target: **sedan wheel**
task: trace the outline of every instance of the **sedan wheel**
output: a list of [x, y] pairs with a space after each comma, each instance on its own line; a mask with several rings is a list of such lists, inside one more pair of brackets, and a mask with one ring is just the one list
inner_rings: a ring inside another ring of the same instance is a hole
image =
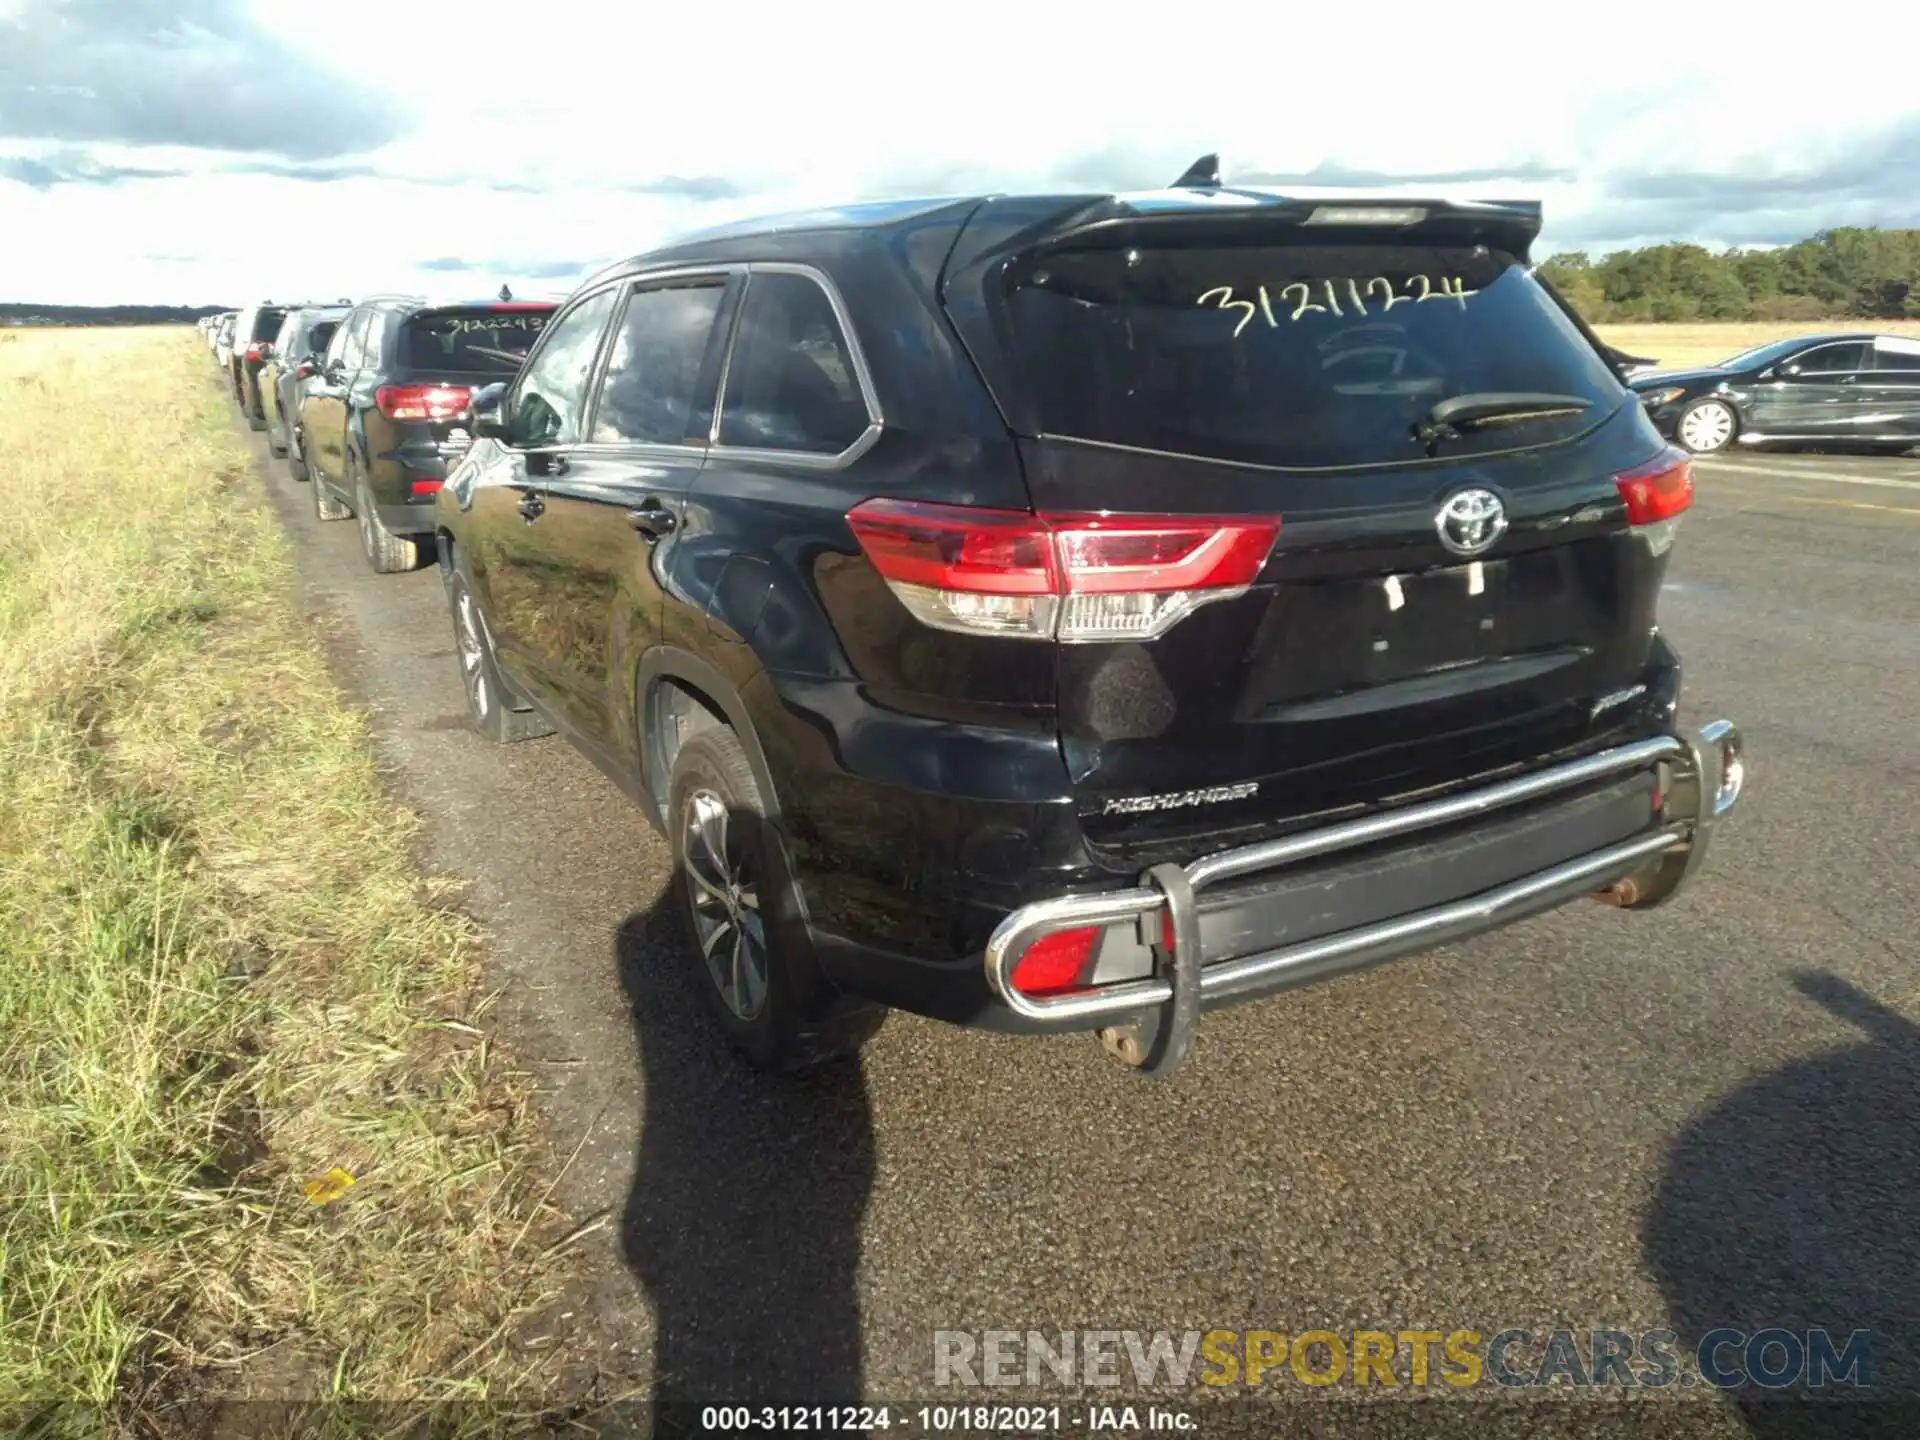
[[1693, 454], [1707, 454], [1722, 450], [1733, 440], [1737, 427], [1737, 419], [1731, 407], [1721, 401], [1709, 399], [1697, 403], [1684, 412], [1678, 423], [1677, 434], [1682, 445]]

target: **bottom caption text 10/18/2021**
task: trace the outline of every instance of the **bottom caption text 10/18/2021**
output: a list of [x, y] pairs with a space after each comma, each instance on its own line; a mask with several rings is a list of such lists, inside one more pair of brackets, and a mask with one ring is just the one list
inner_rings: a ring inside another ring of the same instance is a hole
[[1192, 1434], [1200, 1428], [1194, 1414], [1185, 1408], [1137, 1404], [1016, 1405], [976, 1403], [831, 1406], [706, 1406], [699, 1413], [702, 1433], [859, 1433], [1044, 1435], [1075, 1432], [1125, 1434], [1143, 1433]]

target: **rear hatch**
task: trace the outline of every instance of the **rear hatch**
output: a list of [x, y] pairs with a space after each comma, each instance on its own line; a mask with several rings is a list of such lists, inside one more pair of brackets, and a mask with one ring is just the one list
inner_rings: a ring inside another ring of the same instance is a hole
[[1089, 840], [1131, 854], [1171, 840], [1262, 832], [1598, 744], [1636, 715], [1620, 698], [1645, 679], [1667, 546], [1691, 484], [1578, 322], [1527, 273], [1526, 252], [1540, 220], [1535, 206], [1333, 207], [1216, 192], [1142, 208], [1115, 201], [1009, 225], [981, 207], [950, 262], [942, 297], [1019, 439], [1033, 510], [1054, 536], [1058, 713], [1062, 745]]
[[474, 390], [514, 378], [556, 307], [547, 302], [499, 302], [420, 309], [402, 318], [386, 383], [377, 390], [374, 401], [382, 417], [395, 425], [399, 458], [411, 469], [426, 470], [464, 455], [471, 438], [463, 424]]

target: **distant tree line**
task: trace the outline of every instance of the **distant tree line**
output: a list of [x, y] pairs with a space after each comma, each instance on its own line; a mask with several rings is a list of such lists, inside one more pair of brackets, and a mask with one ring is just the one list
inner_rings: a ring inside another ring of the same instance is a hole
[[1538, 268], [1590, 323], [1717, 321], [1810, 321], [1846, 318], [1920, 318], [1920, 229], [1845, 228], [1824, 231], [1792, 245], [1766, 250], [1730, 249], [1719, 254], [1694, 244], [1672, 243], [1614, 252], [1596, 261], [1584, 252], [1556, 253]]
[[192, 307], [148, 305], [125, 305], [101, 307], [0, 302], [0, 326], [43, 325], [84, 325], [125, 326], [175, 323], [190, 324], [207, 315], [222, 313], [225, 307], [212, 306]]

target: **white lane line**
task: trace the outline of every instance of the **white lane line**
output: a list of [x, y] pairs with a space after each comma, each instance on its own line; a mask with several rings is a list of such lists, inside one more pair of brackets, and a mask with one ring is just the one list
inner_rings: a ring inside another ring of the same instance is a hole
[[1713, 473], [1731, 476], [1741, 474], [1758, 475], [1802, 481], [1903, 489], [1920, 491], [1920, 479], [1904, 479], [1880, 476], [1867, 476], [1808, 469], [1794, 469], [1717, 461], [1696, 460], [1695, 464]]

